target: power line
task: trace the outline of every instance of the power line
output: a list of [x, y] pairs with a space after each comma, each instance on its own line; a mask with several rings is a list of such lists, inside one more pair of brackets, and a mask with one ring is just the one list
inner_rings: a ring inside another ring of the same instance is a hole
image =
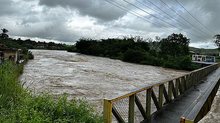
[[[139, 7], [138, 8], [139, 10], [140, 10], [150, 15], [151, 16], [158, 18], [158, 17], [155, 16], [150, 13], [140, 8], [140, 9], [139, 9]], [[183, 30], [183, 29], [179, 28], [171, 24], [170, 24], [167, 22], [163, 20], [162, 20], [159, 18], [159, 20], [161, 20], [162, 22], [164, 22], [164, 23], [168, 23], [168, 25], [174, 26], [176, 28], [180, 30]], [[199, 36], [191, 33], [189, 31], [188, 34], [192, 35], [193, 36], [200, 39], [202, 37]], [[141, 16], [141, 18], [144, 18], [146, 20], [146, 18], [145, 17], [142, 17], [142, 15], [138, 14], [139, 16]], [[122, 5], [119, 5], [119, 3], [115, 2], [113, 2], [120, 6]], [[126, 12], [129, 12], [130, 11], [130, 9], [127, 9], [127, 11]], [[152, 22], [149, 21], [148, 19], [147, 22], [152, 23]], [[128, 0], [126, 3], [128, 3], [129, 4]], [[153, 24], [155, 24], [156, 25], [154, 21]], [[133, 4], [134, 6], [137, 6]], [[124, 2], [125, 0], [123, 0]], [[112, 3], [113, 1], [111, 1]], [[134, 7], [137, 8], [137, 7]], [[135, 13], [137, 14], [136, 12]], [[109, 2], [109, 1], [108, 1]], [[130, 3], [131, 4], [131, 3]], [[125, 8], [125, 7], [124, 7]], [[167, 26], [168, 27], [168, 26]]]
[[[176, 20], [175, 21], [183, 26], [187, 26], [185, 24], [179, 21], [175, 18], [170, 15], [165, 11], [163, 10], [158, 6], [152, 2], [148, 0], [146, 1], [148, 2], [164, 13], [168, 16], [170, 17], [168, 19]], [[136, 2], [146, 7], [150, 8], [150, 7], [146, 5], [147, 4], [141, 2], [137, 0]], [[193, 28], [194, 30], [200, 33], [202, 32], [200, 32], [196, 29]], [[151, 10], [152, 10], [152, 9], [151, 8]]]
[[[176, 14], [186, 22], [192, 26], [192, 27], [197, 29], [198, 30], [202, 33], [206, 35], [207, 35], [207, 33], [200, 29], [199, 29], [190, 22], [187, 20], [182, 16], [175, 10], [171, 8], [171, 7], [162, 0], [158, 0], [165, 5], [166, 7], [167, 5], [167, 8], [174, 12]], [[209, 34], [208, 33], [208, 35], [209, 35]]]
[[[144, 3], [143, 3], [139, 1], [138, 0], [136, 2], [139, 3], [140, 5], [142, 5], [146, 7], [149, 9], [153, 10], [154, 12], [158, 12], [159, 13], [158, 10], [153, 9]], [[171, 18], [171, 19], [174, 18], [164, 11], [165, 11], [161, 10], [162, 12], [164, 12], [168, 17], [165, 18], [170, 19]], [[150, 2], [150, 1], [147, 1]], [[169, 18], [168, 18], [169, 17]]]
[[149, 22], [147, 23], [151, 23], [155, 25], [159, 24], [158, 23], [152, 22], [147, 19], [140, 14], [136, 12], [132, 11], [131, 11], [125, 7], [124, 7], [120, 5], [116, 2], [111, 1], [107, 0], [104, 0], [109, 3], [110, 3], [110, 4], [115, 6], [123, 10], [124, 11], [129, 13], [139, 18], [144, 19], [142, 20]]
[[129, 4], [142, 11], [157, 19], [158, 19], [163, 22], [173, 27], [177, 28], [179, 27], [176, 27], [176, 26], [165, 21], [154, 15], [139, 7], [134, 4], [131, 3], [126, 0], [122, 0], [125, 2]]
[[[158, 6], [152, 2], [147, 0], [146, 1], [151, 4], [164, 13], [171, 18], [173, 18], [173, 17], [169, 15], [166, 11], [163, 10]], [[145, 3], [141, 3], [141, 2], [137, 0], [137, 2], [147, 7]]]
[[202, 23], [194, 16], [182, 5], [184, 4], [181, 4], [178, 0], [174, 0], [188, 13], [192, 18], [193, 18], [201, 25], [207, 30], [210, 32], [214, 32], [212, 31], [210, 31], [209, 28]]
[[[128, 9], [125, 7], [114, 1], [104, 0], [109, 3], [110, 3], [110, 4], [115, 6], [123, 10], [124, 11], [129, 13], [133, 15], [138, 17], [139, 18], [144, 19], [142, 20], [149, 22], [147, 23], [151, 23], [155, 25], [157, 24], [154, 22], [152, 22], [147, 19], [138, 13], [133, 11], [130, 11], [130, 9]], [[200, 39], [201, 37], [194, 34], [188, 32], [188, 34], [189, 34], [195, 37]], [[181, 28], [180, 30], [182, 30]]]
[[[129, 2], [126, 0], [122, 0], [125, 2], [140, 10], [150, 15], [150, 16], [154, 16], [153, 17], [158, 19], [163, 22], [169, 25], [178, 29], [182, 30], [183, 29], [179, 28], [178, 27], [163, 20], [152, 14], [141, 8], [136, 5]], [[186, 21], [188, 22], [187, 19]], [[192, 26], [193, 26], [193, 25], [192, 24]]]
[[[129, 9], [121, 5], [117, 2], [106, 0], [105, 1], [123, 10], [124, 11], [129, 13], [133, 15], [138, 17], [139, 18], [144, 19], [142, 20], [149, 22], [147, 23], [151, 23], [155, 25], [156, 26], [160, 25], [162, 24], [154, 22], [148, 21], [151, 19], [145, 19], [147, 18], [142, 15], [134, 11], [132, 11]], [[166, 27], [168, 27], [167, 25]]]

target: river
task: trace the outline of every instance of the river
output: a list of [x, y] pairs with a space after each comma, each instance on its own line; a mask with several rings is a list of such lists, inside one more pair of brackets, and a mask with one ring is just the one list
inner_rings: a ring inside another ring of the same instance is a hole
[[104, 58], [84, 55], [75, 53], [71, 53], [64, 51], [37, 50], [36, 50], [31, 50], [35, 57], [34, 60], [30, 60], [24, 67], [24, 72], [20, 79], [24, 83], [24, 87], [32, 91], [32, 93], [38, 94], [42, 92], [50, 93], [55, 96], [61, 95], [65, 93], [67, 94], [69, 98], [81, 98], [86, 100], [90, 103], [98, 109], [96, 110], [102, 110], [102, 102], [104, 98], [110, 98], [119, 96], [141, 87], [154, 84], [162, 81], [168, 79], [175, 77], [180, 76], [187, 72], [182, 71], [178, 71], [170, 69], [164, 69], [166, 68], [144, 65], [140, 65], [122, 62], [123, 61]]

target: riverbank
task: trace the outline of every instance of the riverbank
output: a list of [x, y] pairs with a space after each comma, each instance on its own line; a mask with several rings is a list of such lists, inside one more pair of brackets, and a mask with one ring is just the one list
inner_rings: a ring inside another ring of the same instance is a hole
[[83, 123], [81, 122], [97, 123], [102, 122], [102, 118], [96, 114], [95, 114], [93, 109], [87, 102], [80, 100], [72, 100], [68, 101], [66, 96], [61, 96], [56, 100], [51, 96], [46, 94], [42, 94], [34, 95], [29, 91], [24, 89], [18, 79], [21, 74], [22, 74], [23, 70], [23, 65], [19, 65], [9, 62], [0, 65], [0, 85], [1, 83], [0, 90], [0, 123], [15, 123], [20, 122], [25, 123], [29, 122], [33, 123], [49, 122], [47, 123], [54, 122], [64, 122]]

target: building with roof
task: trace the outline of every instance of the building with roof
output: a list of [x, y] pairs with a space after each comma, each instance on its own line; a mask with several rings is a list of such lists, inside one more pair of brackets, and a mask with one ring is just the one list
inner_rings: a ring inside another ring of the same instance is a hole
[[0, 45], [0, 63], [1, 63], [5, 60], [9, 60], [15, 62], [15, 63], [18, 62], [19, 58], [18, 60], [19, 53], [19, 50], [15, 48], [7, 48], [5, 45], [1, 44]]

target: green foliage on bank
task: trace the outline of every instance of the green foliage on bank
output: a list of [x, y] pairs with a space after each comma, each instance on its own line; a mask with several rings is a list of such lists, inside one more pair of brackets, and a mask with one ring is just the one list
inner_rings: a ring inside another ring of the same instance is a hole
[[23, 72], [23, 67], [24, 66], [6, 62], [0, 66], [0, 122], [3, 123], [102, 123], [102, 118], [95, 113], [92, 107], [90, 107], [88, 103], [84, 101], [80, 100], [72, 100], [68, 101], [66, 97], [67, 96], [63, 96], [58, 99], [53, 99], [53, 97], [48, 95], [33, 95], [27, 91], [23, 89], [21, 84], [18, 80], [19, 75]]
[[85, 54], [111, 58], [123, 60], [123, 61], [128, 62], [140, 64], [152, 65], [165, 67], [170, 68], [186, 70], [193, 70], [198, 68], [200, 67], [196, 65], [191, 62], [191, 58], [189, 52], [189, 44], [190, 40], [188, 38], [181, 34], [171, 34], [166, 38], [162, 39], [159, 41], [154, 41], [148, 42], [143, 39], [139, 37], [133, 37], [129, 38], [125, 37], [122, 39], [115, 38], [113, 39], [104, 39], [100, 40], [86, 39], [85, 38], [81, 39], [76, 43], [74, 51]]
[[23, 71], [23, 70], [22, 66], [18, 65], [14, 65], [13, 63], [5, 63], [2, 65], [0, 65], [0, 99], [0, 107], [3, 108], [10, 108], [10, 106], [14, 105], [18, 102], [19, 102], [21, 98], [21, 93], [22, 95], [23, 91], [22, 87], [18, 84], [18, 80], [17, 80], [19, 76]]
[[25, 40], [19, 39], [21, 38], [15, 39], [7, 38], [3, 39], [5, 38], [0, 38], [0, 44], [4, 44], [6, 46], [11, 48], [26, 49], [40, 49], [55, 50], [67, 50], [71, 48], [71, 45], [62, 44], [62, 43], [46, 42], [34, 41], [29, 39]]

